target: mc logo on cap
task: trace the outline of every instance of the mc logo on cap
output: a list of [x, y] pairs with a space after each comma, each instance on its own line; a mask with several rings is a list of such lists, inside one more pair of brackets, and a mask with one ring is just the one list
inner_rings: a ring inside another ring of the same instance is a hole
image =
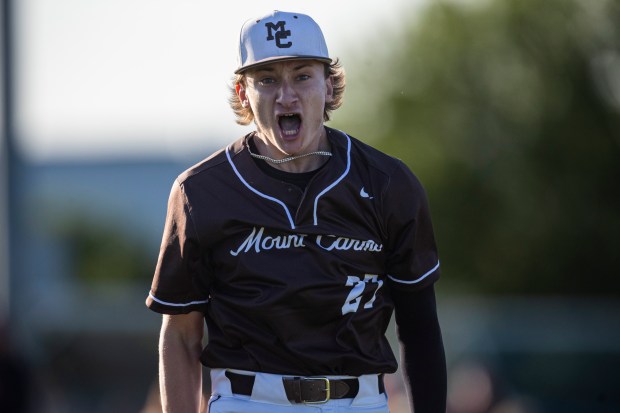
[[[280, 48], [288, 48], [292, 46], [292, 41], [285, 44], [281, 43], [281, 39], [286, 38], [291, 35], [291, 30], [285, 30], [286, 21], [279, 21], [276, 25], [271, 22], [264, 23], [268, 30], [267, 40], [276, 40], [276, 46]], [[275, 30], [276, 36], [274, 38], [273, 34], [273, 30]]]
[[235, 73], [240, 73], [250, 68], [269, 62], [294, 59], [313, 59], [325, 62], [331, 63], [323, 34], [317, 23], [310, 17], [304, 14], [276, 11], [260, 18], [248, 20], [241, 28], [238, 59], [239, 65]]

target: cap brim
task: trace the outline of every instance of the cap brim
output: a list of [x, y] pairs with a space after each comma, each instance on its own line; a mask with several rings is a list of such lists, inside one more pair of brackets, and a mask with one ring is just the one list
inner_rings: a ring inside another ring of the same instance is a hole
[[295, 60], [316, 60], [328, 64], [332, 63], [332, 59], [320, 56], [278, 56], [261, 60], [237, 69], [234, 73], [239, 74], [248, 70], [264, 65], [271, 63], [282, 61]]

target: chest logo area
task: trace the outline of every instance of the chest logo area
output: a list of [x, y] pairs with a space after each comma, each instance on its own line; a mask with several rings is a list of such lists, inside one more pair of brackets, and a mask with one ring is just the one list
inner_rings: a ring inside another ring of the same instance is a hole
[[306, 234], [294, 234], [273, 236], [265, 235], [265, 228], [261, 227], [258, 231], [255, 226], [252, 231], [236, 250], [230, 250], [231, 255], [236, 256], [243, 252], [246, 253], [253, 249], [257, 254], [264, 250], [297, 248], [301, 248], [305, 247], [304, 241], [307, 236]]
[[372, 240], [360, 240], [344, 237], [339, 237], [332, 235], [322, 235], [310, 236], [307, 234], [267, 235], [264, 227], [254, 227], [251, 232], [241, 243], [237, 248], [229, 251], [232, 256], [237, 256], [242, 253], [247, 253], [251, 251], [258, 253], [271, 250], [283, 250], [295, 248], [306, 248], [309, 243], [314, 243], [320, 248], [327, 251], [350, 251], [381, 252], [383, 248], [382, 244], [379, 244]]

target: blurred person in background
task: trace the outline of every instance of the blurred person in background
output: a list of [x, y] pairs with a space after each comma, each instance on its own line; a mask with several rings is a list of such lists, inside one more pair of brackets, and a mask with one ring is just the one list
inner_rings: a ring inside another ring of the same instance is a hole
[[450, 370], [448, 376], [449, 390], [447, 400], [447, 413], [541, 413], [534, 399], [516, 393], [504, 379], [503, 375], [490, 363], [474, 359], [465, 359], [455, 363]]
[[0, 412], [7, 413], [26, 413], [32, 411], [31, 406], [31, 392], [32, 380], [30, 366], [11, 346], [9, 326], [0, 317]]
[[[389, 411], [383, 376], [397, 370], [397, 362], [385, 333], [394, 310], [396, 319], [408, 392], [416, 413], [442, 413], [446, 406], [446, 364], [435, 300], [434, 283], [439, 277], [439, 262], [425, 189], [404, 163], [324, 124], [341, 104], [345, 86], [345, 73], [339, 61], [330, 59], [321, 28], [308, 15], [277, 11], [245, 22], [239, 38], [239, 65], [232, 84], [230, 102], [240, 124], [254, 124], [256, 129], [181, 174], [173, 183], [160, 253], [146, 306], [164, 315], [160, 336], [160, 392], [164, 412], [198, 412], [201, 408], [202, 363], [211, 370], [212, 393], [209, 403], [209, 412], [300, 412], [312, 406], [312, 411], [383, 412]], [[208, 329], [208, 345], [202, 347], [205, 321]]]

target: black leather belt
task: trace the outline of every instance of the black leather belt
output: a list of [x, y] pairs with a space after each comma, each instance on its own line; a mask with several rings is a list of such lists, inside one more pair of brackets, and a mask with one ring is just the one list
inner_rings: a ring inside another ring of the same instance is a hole
[[[359, 388], [359, 382], [357, 378], [345, 379], [330, 379], [322, 377], [294, 377], [290, 378], [283, 378], [283, 384], [288, 400], [294, 403], [324, 403], [331, 399], [337, 399], [354, 398], [358, 394]], [[226, 371], [225, 375], [230, 380], [232, 393], [236, 394], [250, 396], [254, 385], [255, 376], [235, 373], [230, 371]], [[384, 393], [385, 389], [383, 379], [383, 374], [379, 374], [378, 389], [379, 393]]]

